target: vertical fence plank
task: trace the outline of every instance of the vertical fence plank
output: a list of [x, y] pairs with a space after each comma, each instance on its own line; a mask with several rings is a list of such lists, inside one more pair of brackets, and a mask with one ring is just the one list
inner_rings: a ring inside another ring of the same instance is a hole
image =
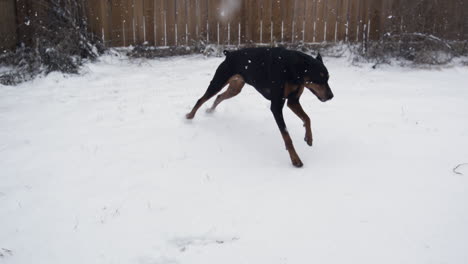
[[244, 11], [245, 17], [244, 21], [243, 30], [244, 39], [243, 43], [248, 44], [252, 42], [253, 40], [254, 20], [254, 16], [255, 10], [253, 10], [253, 6], [256, 0], [244, 0]]
[[[112, 29], [111, 32], [111, 41], [112, 46], [124, 46], [123, 20], [124, 20], [123, 12], [123, 8], [124, 0], [116, 0], [112, 2], [111, 24]], [[90, 1], [87, 2], [90, 3]]]
[[122, 11], [124, 19], [122, 20], [126, 23], [125, 24], [123, 28], [124, 29], [124, 33], [123, 34], [125, 38], [126, 46], [133, 45], [135, 37], [134, 33], [134, 27], [133, 6], [133, 2], [136, 0], [124, 0], [124, 5]]
[[306, 43], [310, 43], [314, 41], [314, 24], [316, 15], [315, 14], [315, 8], [316, 0], [308, 0], [310, 1], [306, 1], [305, 16], [304, 14], [305, 20], [305, 41]]
[[360, 42], [364, 41], [365, 40], [364, 35], [365, 37], [365, 30], [367, 29], [365, 25], [366, 25], [366, 17], [367, 15], [366, 0], [360, 0], [359, 2], [358, 17], [357, 41]]
[[316, 22], [315, 28], [316, 26], [315, 35], [315, 40], [316, 42], [320, 42], [324, 41], [325, 18], [326, 8], [326, 0], [317, 0], [316, 5], [316, 19], [315, 24]]
[[178, 43], [176, 44], [181, 45], [187, 45], [185, 44], [189, 42], [188, 41], [186, 37], [186, 25], [187, 21], [186, 6], [185, 0], [174, 0], [176, 11], [175, 9], [176, 17], [176, 21], [175, 19], [176, 26], [175, 30], [176, 30], [175, 34], [177, 34], [176, 38]]
[[311, 20], [312, 26], [312, 42], [317, 42], [317, 31], [318, 13], [318, 0], [312, 0], [312, 10], [313, 8], [312, 15], [312, 22]]
[[200, 1], [204, 1], [202, 0], [195, 0], [195, 18], [194, 20], [195, 24], [194, 26], [195, 30], [194, 39], [197, 39], [195, 40], [200, 41], [201, 39], [200, 40], [201, 20], [202, 22], [201, 13], [201, 5]]
[[293, 43], [294, 41], [294, 35], [296, 30], [295, 19], [296, 11], [296, 7], [295, 9], [298, 0], [289, 0], [289, 2], [286, 9], [286, 18], [284, 26], [285, 28], [285, 42], [288, 43]]
[[125, 33], [124, 33], [126, 44], [126, 46], [133, 45], [137, 44], [136, 43], [136, 39], [134, 10], [134, 1], [136, 0], [126, 0], [125, 3], [123, 11], [124, 15], [125, 27], [124, 26]]
[[230, 13], [225, 10], [226, 8], [226, 0], [218, 0], [218, 10], [216, 18], [217, 22], [216, 27], [217, 34], [218, 32], [218, 23], [219, 25], [219, 44], [222, 45], [226, 45], [228, 42], [228, 24], [230, 21]]
[[393, 20], [393, 16], [391, 10], [391, 1], [393, 0], [382, 0], [382, 9], [379, 20], [380, 20], [380, 30], [381, 38], [385, 39], [385, 36], [391, 34], [389, 30], [391, 26], [390, 22]]
[[282, 37], [281, 42], [284, 43], [291, 43], [292, 39], [292, 27], [294, 15], [294, 4], [295, 0], [282, 0], [281, 3], [281, 24]]
[[381, 18], [383, 15], [382, 11], [382, 7], [383, 3], [382, 0], [374, 0], [370, 3], [369, 12], [369, 17], [368, 21], [370, 21], [370, 25], [368, 25], [370, 28], [369, 33], [369, 40], [373, 40], [375, 41], [380, 40], [383, 34], [382, 31], [382, 27]]
[[16, 38], [16, 29], [17, 25], [16, 24], [15, 5], [14, 1], [10, 0], [0, 0], [0, 35], [2, 36], [0, 39], [0, 53], [4, 49], [8, 49], [13, 48], [16, 44], [17, 39]]
[[[417, 5], [417, 10], [419, 10], [418, 19], [418, 24], [416, 25], [418, 33], [429, 34], [430, 34], [430, 29], [432, 22], [431, 24], [428, 18], [427, 20], [427, 15], [433, 16], [434, 14], [433, 13], [434, 9], [432, 3], [433, 5], [434, 0], [424, 0]], [[448, 0], [451, 1], [453, 0]]]
[[462, 30], [461, 38], [458, 40], [468, 40], [468, 20], [467, 16], [468, 12], [468, 4], [467, 2], [463, 0], [459, 0], [460, 12], [460, 20], [461, 32]]
[[276, 43], [281, 41], [281, 26], [282, 22], [281, 11], [281, 4], [280, 2], [276, 0], [272, 0], [272, 12], [273, 32], [273, 42], [275, 42]]
[[186, 0], [185, 2], [186, 8], [187, 20], [188, 36], [188, 40], [187, 40], [189, 45], [193, 45], [196, 37], [195, 27], [196, 25], [196, 8], [195, 1], [191, 0]]
[[248, 34], [247, 30], [248, 31], [247, 27], [249, 23], [248, 19], [249, 15], [248, 10], [249, 0], [244, 0], [243, 2], [242, 0], [241, 11], [241, 17], [239, 23], [237, 28], [236, 26], [236, 39], [240, 39], [238, 41], [239, 46], [241, 44], [247, 43], [246, 38], [247, 40]]
[[327, 0], [327, 7], [326, 11], [327, 17], [327, 26], [326, 41], [331, 42], [335, 42], [335, 35], [337, 28], [337, 23], [336, 25], [337, 20], [338, 6], [337, 0]]
[[306, 9], [306, 1], [300, 0], [295, 0], [294, 8], [293, 23], [293, 29], [294, 31], [292, 32], [293, 38], [293, 43], [297, 43], [301, 42], [301, 43], [305, 41], [305, 14], [304, 10]]
[[415, 17], [416, 15], [417, 17], [417, 10], [414, 10], [411, 14], [407, 11], [409, 7], [413, 4], [403, 0], [401, 0], [399, 5], [397, 9], [401, 19], [400, 22], [400, 34], [411, 33], [414, 29], [414, 24], [416, 24], [412, 22]]
[[403, 27], [402, 26], [403, 16], [400, 11], [400, 7], [401, 1], [405, 1], [403, 0], [392, 0], [390, 4], [390, 9], [389, 13], [390, 13], [386, 22], [386, 33], [390, 34], [390, 36], [397, 36], [401, 34], [402, 32]]
[[[462, 22], [461, 18], [463, 15], [461, 12], [463, 10], [463, 6], [461, 5], [459, 0], [452, 0], [448, 1], [450, 4], [449, 9], [448, 11], [450, 15], [450, 19], [448, 19], [449, 23], [448, 24], [448, 34], [447, 39], [452, 40], [459, 40], [462, 35], [462, 28], [460, 27], [460, 23]], [[463, 16], [468, 16], [468, 14], [466, 14]]]
[[467, 37], [468, 31], [468, 5], [467, 1], [462, 0], [458, 0], [457, 3], [458, 16], [457, 25], [457, 30], [459, 33], [458, 40], [468, 40], [468, 35]]
[[366, 1], [365, 7], [366, 5], [365, 14], [365, 21], [364, 19], [365, 25], [365, 29], [364, 36], [366, 43], [369, 39], [370, 35], [370, 30], [372, 29], [373, 25], [371, 25], [371, 9], [372, 3], [376, 1], [378, 2], [380, 0], [366, 0], [365, 3]]
[[[243, 7], [241, 3], [236, 3], [238, 4], [234, 6], [234, 10], [225, 10], [226, 13], [227, 11], [228, 17], [228, 29], [229, 33], [228, 42], [231, 45], [239, 45], [239, 32], [238, 30], [242, 20], [244, 20], [243, 14], [242, 9], [243, 11]], [[225, 4], [226, 4], [225, 8], [229, 9], [229, 8], [233, 7], [227, 2], [231, 0], [226, 0]], [[243, 34], [243, 32], [240, 33]]]
[[100, 5], [101, 10], [100, 17], [101, 15], [102, 26], [101, 31], [101, 35], [100, 35], [104, 42], [103, 44], [106, 46], [112, 45], [111, 41], [112, 37], [111, 30], [112, 30], [111, 9], [112, 11], [111, 1], [109, 0], [102, 0], [100, 1], [101, 7]]
[[348, 4], [349, 7], [348, 12], [348, 38], [350, 42], [354, 42], [357, 41], [357, 32], [358, 26], [359, 12], [358, 14], [359, 8], [359, 4], [360, 0], [350, 0]]
[[98, 2], [94, 2], [89, 4], [89, 12], [88, 25], [94, 34], [95, 37], [100, 38], [100, 34], [98, 34], [100, 26], [100, 3]]
[[207, 37], [209, 39], [209, 43], [215, 44], [217, 43], [216, 34], [217, 29], [216, 26], [216, 17], [217, 9], [216, 0], [206, 0], [207, 4], [207, 19], [206, 23], [208, 23], [207, 27], [206, 25], [208, 32]]
[[88, 21], [88, 25], [96, 37], [101, 38], [100, 30], [101, 26], [100, 20], [101, 14], [101, 3], [97, 1], [88, 4], [89, 12]]
[[347, 30], [346, 32], [347, 27], [348, 11], [348, 0], [339, 0], [338, 2], [337, 17], [336, 19], [337, 23], [337, 41], [345, 41], [347, 36]]
[[158, 46], [164, 46], [166, 41], [165, 38], [165, 19], [164, 21], [165, 15], [165, 0], [154, 0], [154, 4], [155, 8], [154, 12], [155, 26], [154, 24], [155, 30], [155, 42], [156, 42]]
[[444, 4], [439, 1], [435, 0], [436, 7], [433, 14], [433, 18], [432, 25], [431, 34], [438, 37], [441, 37], [441, 33], [443, 32], [445, 16], [444, 15], [445, 9], [444, 11], [442, 5]]
[[254, 10], [253, 15], [254, 16], [253, 23], [252, 33], [253, 43], [259, 43], [263, 42], [263, 23], [262, 19], [263, 15], [263, 0], [256, 0], [258, 1], [254, 1], [253, 6]]
[[449, 15], [450, 14], [449, 9], [450, 8], [449, 1], [443, 1], [445, 2], [441, 3], [441, 7], [443, 14], [442, 13], [443, 19], [441, 31], [441, 34], [440, 34], [444, 39], [448, 39], [450, 36], [448, 29], [449, 31], [449, 26], [450, 22]]
[[198, 0], [199, 6], [199, 22], [198, 26], [199, 34], [200, 39], [202, 39], [206, 42], [209, 43], [210, 39], [209, 40], [209, 35], [207, 34], [208, 14], [208, 0]]
[[143, 0], [143, 27], [144, 39], [148, 45], [154, 45], [154, 0]]
[[263, 9], [262, 16], [262, 24], [263, 28], [262, 33], [262, 42], [265, 43], [270, 43], [271, 45], [273, 35], [272, 28], [272, 0], [263, 0], [262, 11]]
[[144, 30], [143, 20], [144, 12], [143, 0], [134, 0], [133, 4], [132, 5], [134, 21], [134, 25], [135, 35], [136, 36], [134, 45], [138, 45], [143, 44], [143, 43], [146, 38]]
[[177, 19], [176, 8], [176, 1], [174, 0], [166, 0], [166, 11], [165, 9], [166, 15], [166, 26], [167, 44], [168, 46], [172, 46], [176, 45], [176, 41], [177, 35], [175, 34], [176, 32], [176, 27], [175, 29]]
[[[29, 45], [31, 44], [31, 27], [27, 24], [29, 20], [30, 11], [29, 2], [25, 0], [17, 0], [16, 4], [16, 8], [17, 32], [17, 40], [18, 44], [22, 44]], [[90, 11], [90, 7], [88, 3], [86, 6], [88, 15], [89, 18]], [[88, 21], [88, 30], [92, 31]]]

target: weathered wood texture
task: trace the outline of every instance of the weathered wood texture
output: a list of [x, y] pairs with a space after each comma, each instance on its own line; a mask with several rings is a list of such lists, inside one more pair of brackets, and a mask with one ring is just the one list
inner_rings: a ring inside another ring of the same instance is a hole
[[15, 1], [11, 0], [0, 0], [0, 52], [5, 49], [8, 49], [15, 46], [17, 41], [17, 28], [15, 6]]
[[[397, 35], [401, 33], [423, 33], [450, 40], [468, 40], [468, 5], [465, 0], [283, 0], [80, 0], [86, 2], [89, 30], [98, 38], [103, 40], [106, 46], [124, 46], [145, 44], [156, 46], [169, 46], [192, 45], [201, 41], [212, 44], [235, 45], [253, 43], [261, 43], [265, 44], [278, 43], [357, 42], [372, 40], [379, 40], [385, 35]], [[26, 17], [34, 14], [34, 0], [0, 0], [0, 47], [10, 47], [27, 38], [28, 32]]]

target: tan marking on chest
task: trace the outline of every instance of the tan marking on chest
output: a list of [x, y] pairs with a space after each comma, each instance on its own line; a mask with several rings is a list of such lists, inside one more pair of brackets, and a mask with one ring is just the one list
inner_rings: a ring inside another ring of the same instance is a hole
[[298, 85], [294, 84], [286, 83], [284, 87], [284, 95], [283, 93], [284, 98], [288, 98], [290, 94], [297, 91], [297, 97], [300, 97], [303, 92], [304, 88], [304, 86], [302, 85]]

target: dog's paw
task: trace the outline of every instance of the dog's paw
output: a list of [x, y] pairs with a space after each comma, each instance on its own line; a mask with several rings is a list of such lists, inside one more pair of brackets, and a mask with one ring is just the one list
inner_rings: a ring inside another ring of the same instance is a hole
[[313, 140], [312, 135], [308, 135], [306, 134], [304, 139], [307, 144], [307, 145], [312, 146], [313, 144]]
[[292, 158], [292, 163], [295, 167], [299, 168], [303, 166], [303, 165], [302, 161], [298, 158]]
[[186, 119], [189, 119], [190, 120], [194, 118], [194, 114], [191, 113], [187, 113], [189, 114], [186, 114]]

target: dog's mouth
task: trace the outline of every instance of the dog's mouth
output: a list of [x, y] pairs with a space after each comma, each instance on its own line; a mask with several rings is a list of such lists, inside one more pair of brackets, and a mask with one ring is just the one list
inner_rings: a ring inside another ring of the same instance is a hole
[[332, 99], [334, 96], [330, 89], [328, 85], [322, 85], [316, 84], [309, 82], [310, 83], [306, 83], [306, 87], [322, 102], [325, 102]]

